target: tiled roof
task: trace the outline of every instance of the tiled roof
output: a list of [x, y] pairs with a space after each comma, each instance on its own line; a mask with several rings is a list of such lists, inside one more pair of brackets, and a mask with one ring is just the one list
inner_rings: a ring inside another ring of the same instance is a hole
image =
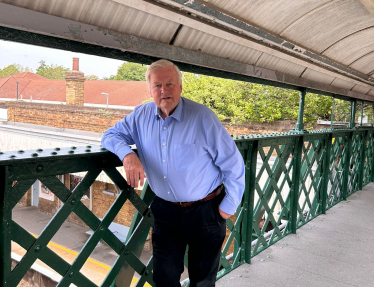
[[[16, 98], [17, 92], [17, 86], [16, 82], [18, 81], [18, 94], [20, 99], [22, 94], [22, 99], [27, 100], [32, 96], [33, 100], [55, 101], [64, 102], [66, 101], [66, 80], [50, 80], [30, 72], [24, 72], [8, 77], [0, 78], [0, 98]], [[104, 92], [109, 94], [109, 105], [137, 106], [150, 97], [146, 82], [140, 81], [106, 81], [102, 80], [98, 81], [92, 81], [88, 80], [84, 82], [84, 102], [92, 104], [106, 104], [106, 96], [100, 93]]]
[[85, 81], [84, 86], [85, 95], [84, 100], [85, 103], [102, 104], [106, 104], [106, 96], [100, 93], [104, 92], [109, 94], [109, 105], [136, 106], [140, 104], [145, 100], [150, 97], [149, 91], [147, 87], [146, 82], [142, 81]]
[[4, 78], [0, 78], [0, 87], [11, 78], [12, 77], [2, 77]]

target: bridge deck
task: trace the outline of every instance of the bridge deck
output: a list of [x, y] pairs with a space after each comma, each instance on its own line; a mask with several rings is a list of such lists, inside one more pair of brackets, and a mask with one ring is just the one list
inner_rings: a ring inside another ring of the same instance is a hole
[[285, 286], [289, 287], [298, 286], [319, 287], [324, 286], [333, 287], [358, 286], [356, 287], [374, 286], [374, 225], [373, 220], [374, 198], [374, 183], [364, 186], [363, 191], [358, 191], [347, 199], [328, 210], [325, 215], [321, 215], [306, 225], [297, 230], [297, 234], [288, 236], [253, 258], [251, 264], [242, 265], [218, 281], [216, 287], [237, 286], [259, 286], [274, 287]]

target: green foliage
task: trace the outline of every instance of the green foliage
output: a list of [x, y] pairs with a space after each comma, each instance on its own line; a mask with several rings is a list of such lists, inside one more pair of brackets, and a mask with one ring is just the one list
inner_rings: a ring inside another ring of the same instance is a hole
[[112, 118], [113, 114], [113, 112], [106, 109], [100, 109], [97, 111], [103, 115], [108, 118]]
[[42, 60], [39, 62], [39, 66], [36, 70], [36, 74], [37, 74], [46, 78], [51, 79], [57, 80], [61, 80], [65, 78], [66, 74], [69, 70], [69, 69], [62, 66], [55, 65], [51, 64], [52, 65], [47, 65], [44, 60]]
[[[126, 61], [123, 65], [118, 68], [117, 74], [114, 78], [114, 80], [133, 81], [145, 81], [145, 75], [147, 68], [146, 66], [139, 64], [127, 62]], [[110, 76], [109, 80], [112, 80]]]
[[333, 121], [341, 122], [345, 122], [349, 123], [350, 122], [351, 114], [351, 103], [352, 102], [343, 100], [335, 99], [334, 108], [334, 116]]
[[27, 67], [23, 67], [22, 65], [16, 64], [12, 64], [2, 69], [2, 71], [0, 68], [0, 78], [5, 77], [7, 77], [11, 75], [20, 73], [25, 71], [29, 71], [31, 70]]
[[[237, 123], [241, 123], [249, 121], [256, 122], [272, 122], [278, 120], [297, 120], [299, 105], [299, 92], [275, 87], [236, 81], [188, 73], [183, 73], [183, 96], [200, 103], [206, 105], [214, 111], [220, 120], [230, 120], [230, 124]], [[305, 102], [304, 121], [305, 124], [314, 124], [319, 118], [330, 119], [332, 103], [332, 98], [313, 94], [307, 94]]]
[[308, 93], [307, 94], [305, 98], [304, 119], [304, 123], [307, 124], [315, 124], [318, 119], [330, 121], [331, 119], [332, 101], [333, 101], [331, 97], [316, 94], [312, 94]]
[[110, 77], [104, 77], [103, 80], [115, 80], [116, 75], [115, 77], [115, 75], [111, 75]]
[[89, 80], [99, 80], [99, 77], [95, 75], [88, 75], [84, 77], [86, 78], [84, 79]]

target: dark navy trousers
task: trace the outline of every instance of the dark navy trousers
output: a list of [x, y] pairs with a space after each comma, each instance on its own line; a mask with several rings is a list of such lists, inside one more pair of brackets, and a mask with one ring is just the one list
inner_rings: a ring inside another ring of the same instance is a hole
[[177, 206], [156, 196], [151, 206], [154, 217], [154, 224], [152, 233], [153, 255], [153, 277], [156, 287], [180, 287], [180, 278], [184, 268], [184, 255], [188, 244], [188, 268], [190, 283], [190, 287], [211, 287], [215, 285], [222, 244], [224, 240], [226, 232], [226, 226], [225, 221], [219, 214], [218, 207], [223, 198], [225, 193], [221, 191], [221, 194], [210, 200], [188, 207]]

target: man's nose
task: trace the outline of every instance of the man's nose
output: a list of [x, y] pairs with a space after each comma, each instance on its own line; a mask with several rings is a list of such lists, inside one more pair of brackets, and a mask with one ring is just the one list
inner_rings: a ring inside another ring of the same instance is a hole
[[166, 86], [165, 85], [161, 85], [161, 92], [163, 95], [166, 91]]

